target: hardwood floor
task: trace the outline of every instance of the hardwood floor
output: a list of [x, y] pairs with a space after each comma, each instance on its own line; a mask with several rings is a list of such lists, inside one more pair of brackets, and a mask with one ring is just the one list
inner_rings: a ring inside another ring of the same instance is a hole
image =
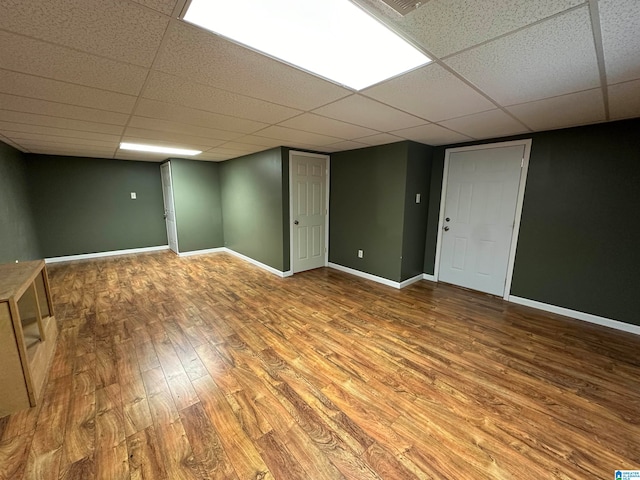
[[281, 279], [225, 254], [180, 258], [169, 252], [54, 265], [49, 268], [60, 337], [41, 407], [0, 419], [0, 478], [5, 479], [387, 479], [612, 479], [615, 469], [640, 469], [640, 337], [544, 313], [449, 286], [424, 281], [399, 291], [325, 268]]

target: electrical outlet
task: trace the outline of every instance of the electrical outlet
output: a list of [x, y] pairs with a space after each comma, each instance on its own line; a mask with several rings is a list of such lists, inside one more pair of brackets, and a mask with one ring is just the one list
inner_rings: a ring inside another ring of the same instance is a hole
[[136, 192], [131, 192], [131, 199], [136, 199], [137, 197]]
[[358, 258], [363, 258], [363, 250], [358, 250]]

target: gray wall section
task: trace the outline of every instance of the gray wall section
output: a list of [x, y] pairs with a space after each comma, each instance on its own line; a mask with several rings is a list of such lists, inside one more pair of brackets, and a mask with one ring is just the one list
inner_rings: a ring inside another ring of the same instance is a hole
[[[403, 242], [403, 228], [408, 142], [401, 142], [393, 144], [360, 149], [331, 154], [329, 256], [330, 262], [396, 281], [401, 281], [401, 261]], [[357, 258], [358, 249], [364, 250], [364, 258]]]
[[31, 205], [28, 188], [26, 161], [22, 153], [10, 146], [0, 142], [0, 263], [6, 263], [36, 259], [41, 257]]
[[291, 221], [290, 223], [290, 182], [289, 177], [290, 168], [289, 153], [292, 149], [285, 147], [281, 147], [282, 167], [282, 215], [283, 221], [282, 225], [283, 233], [283, 270], [287, 271], [291, 269], [290, 252], [291, 251], [290, 244], [291, 241], [290, 236]]
[[288, 270], [289, 257], [284, 255], [288, 249], [289, 237], [285, 238], [284, 220], [285, 204], [288, 210], [288, 197], [283, 197], [285, 189], [283, 181], [288, 182], [283, 175], [284, 169], [282, 148], [277, 148], [220, 163], [220, 176], [225, 246], [228, 248], [281, 271]]
[[171, 159], [171, 165], [177, 226], [178, 242], [180, 252], [185, 252], [223, 247], [224, 243], [221, 200], [219, 171], [220, 167], [219, 163], [179, 159]]
[[432, 161], [430, 181], [430, 186], [428, 202], [428, 215], [427, 219], [425, 244], [424, 263], [424, 273], [431, 275], [434, 274], [435, 257], [436, 251], [439, 215], [444, 167], [444, 161], [445, 147], [434, 147], [432, 154]]
[[[532, 148], [511, 293], [516, 296], [630, 323], [640, 326], [640, 297], [638, 293], [638, 276], [640, 272], [640, 224], [637, 220], [640, 209], [640, 120], [631, 120], [534, 134], [482, 142], [486, 143], [521, 138], [533, 138]], [[442, 181], [441, 171], [444, 158], [443, 147], [434, 159], [432, 176]], [[433, 272], [433, 255], [436, 246], [427, 242], [433, 249], [425, 259], [425, 272]], [[429, 215], [428, 238], [437, 230], [437, 217]], [[438, 204], [441, 185], [438, 189]]]
[[[27, 159], [34, 215], [44, 256], [52, 257], [166, 245], [167, 240], [165, 223], [163, 217], [163, 199], [159, 163], [104, 159], [37, 155], [28, 155]], [[137, 200], [130, 199], [130, 192], [136, 192]]]
[[[425, 254], [425, 239], [427, 227], [427, 218], [428, 214], [432, 155], [432, 147], [409, 141], [404, 213], [402, 257], [401, 268], [401, 282], [422, 274]], [[419, 204], [415, 203], [418, 192], [422, 196]]]

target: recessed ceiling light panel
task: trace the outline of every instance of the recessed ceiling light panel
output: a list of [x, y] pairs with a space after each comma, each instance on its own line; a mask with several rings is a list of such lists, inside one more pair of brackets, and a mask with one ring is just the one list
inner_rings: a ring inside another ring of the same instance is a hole
[[122, 142], [120, 145], [120, 149], [156, 153], [162, 153], [178, 155], [193, 156], [202, 153], [202, 151], [196, 150], [185, 149], [165, 147], [152, 145], [138, 144]]
[[428, 57], [348, 0], [244, 0], [240, 2], [225, 0], [191, 0], [184, 20], [305, 70], [356, 90], [362, 89], [431, 62]]

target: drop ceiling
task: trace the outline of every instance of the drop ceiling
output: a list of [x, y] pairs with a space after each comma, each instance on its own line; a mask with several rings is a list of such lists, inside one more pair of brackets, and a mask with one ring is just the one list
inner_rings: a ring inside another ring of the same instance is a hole
[[118, 150], [122, 141], [204, 150], [196, 159], [220, 161], [280, 145], [333, 152], [409, 139], [433, 146], [615, 120], [640, 116], [640, 0], [429, 0], [403, 17], [381, 0], [354, 0], [433, 58], [434, 63], [357, 92], [291, 67], [179, 20], [186, 0], [2, 0], [0, 8], [0, 140], [25, 152], [137, 160], [162, 161], [166, 155]]

